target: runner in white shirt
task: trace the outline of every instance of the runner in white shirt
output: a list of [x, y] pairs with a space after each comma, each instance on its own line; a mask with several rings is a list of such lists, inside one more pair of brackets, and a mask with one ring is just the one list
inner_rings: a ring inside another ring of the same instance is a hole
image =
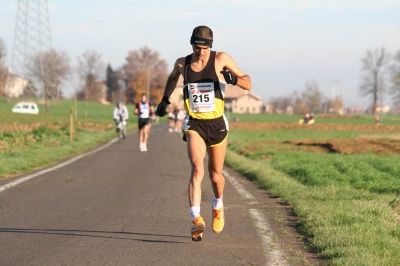
[[147, 97], [146, 94], [142, 94], [140, 102], [136, 104], [136, 107], [133, 113], [139, 116], [138, 123], [139, 133], [140, 151], [147, 151], [147, 143], [148, 139], [149, 131], [150, 118], [153, 114], [150, 103], [147, 101]]
[[176, 116], [175, 129], [174, 131], [180, 133], [182, 132], [182, 124], [184, 119], [186, 115], [186, 112], [181, 108], [177, 108], [176, 112]]

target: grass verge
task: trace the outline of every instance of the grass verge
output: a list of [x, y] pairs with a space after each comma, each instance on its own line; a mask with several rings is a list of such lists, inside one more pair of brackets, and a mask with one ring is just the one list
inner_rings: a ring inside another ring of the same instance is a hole
[[[14, 103], [8, 103], [4, 101], [0, 101], [0, 111], [2, 114], [0, 117], [0, 180], [14, 176], [28, 173], [84, 152], [116, 137], [114, 122], [112, 116], [114, 105], [103, 105], [99, 103], [90, 103], [89, 107], [88, 117], [83, 118], [84, 102], [78, 102], [78, 119], [75, 123], [74, 141], [70, 144], [69, 139], [69, 122], [70, 106], [74, 105], [73, 101], [63, 100], [58, 104], [51, 106], [51, 114], [44, 114], [44, 105], [39, 105], [40, 115], [17, 114], [10, 111]], [[130, 118], [128, 122], [128, 132], [134, 130], [136, 127], [137, 116], [132, 115], [133, 107], [130, 107]]]
[[400, 265], [400, 223], [400, 201], [397, 194], [379, 194], [345, 185], [341, 186], [330, 184], [323, 186], [314, 186], [302, 184], [285, 173], [274, 169], [270, 161], [255, 161], [228, 150], [226, 158], [226, 164], [233, 169], [243, 174], [248, 178], [254, 181], [262, 188], [267, 190], [271, 194], [281, 197], [285, 202], [293, 207], [293, 211], [299, 218], [297, 226], [309, 239], [309, 248], [331, 265]]
[[115, 137], [116, 137], [115, 132], [111, 130], [100, 132], [93, 132], [82, 134], [75, 138], [75, 142], [68, 144], [50, 138], [46, 140], [40, 145], [29, 146], [29, 148], [21, 147], [6, 151], [0, 151], [0, 180], [5, 178], [28, 173], [81, 153], [102, 143]]

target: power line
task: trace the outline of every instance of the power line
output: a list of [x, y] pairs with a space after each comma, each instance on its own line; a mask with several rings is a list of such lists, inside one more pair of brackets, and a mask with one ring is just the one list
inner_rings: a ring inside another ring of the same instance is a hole
[[[17, 11], [15, 23], [13, 46], [11, 60], [11, 67], [9, 70], [6, 87], [6, 92], [11, 93], [9, 92], [15, 88], [15, 76], [25, 80], [29, 80], [28, 73], [29, 65], [29, 61], [36, 55], [52, 48], [48, 7], [48, 0], [17, 0]], [[34, 93], [35, 93], [32, 88], [28, 88]], [[40, 83], [35, 85], [40, 87]]]

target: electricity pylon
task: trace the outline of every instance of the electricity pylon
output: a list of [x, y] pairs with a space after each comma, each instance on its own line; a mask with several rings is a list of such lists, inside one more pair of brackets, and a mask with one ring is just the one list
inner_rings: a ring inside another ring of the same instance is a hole
[[[29, 80], [28, 73], [29, 62], [34, 56], [47, 50], [51, 49], [52, 45], [51, 40], [50, 25], [47, 0], [18, 0], [17, 5], [17, 12], [15, 24], [13, 47], [11, 61], [11, 67], [8, 74], [6, 91], [9, 91], [15, 85], [11, 76], [18, 76], [25, 80]], [[29, 85], [28, 88], [37, 96], [36, 92]], [[36, 86], [41, 86], [40, 84], [36, 84]]]

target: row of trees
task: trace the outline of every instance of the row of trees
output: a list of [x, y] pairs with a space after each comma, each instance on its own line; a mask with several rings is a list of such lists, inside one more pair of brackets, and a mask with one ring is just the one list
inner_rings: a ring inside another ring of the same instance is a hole
[[388, 92], [391, 96], [393, 102], [396, 106], [400, 106], [400, 50], [392, 56], [391, 54], [387, 52], [385, 48], [380, 48], [382, 49], [368, 50], [365, 57], [362, 60], [362, 79], [359, 91], [361, 96], [372, 96], [372, 111], [375, 112], [378, 105], [378, 100], [381, 100], [385, 93], [385, 72], [389, 74], [389, 79]]
[[319, 112], [335, 111], [338, 112], [343, 108], [343, 98], [339, 96], [332, 98], [327, 98], [321, 90], [318, 84], [313, 80], [307, 82], [303, 90], [299, 92], [300, 91], [295, 91], [290, 94], [286, 96], [276, 97], [271, 98], [270, 103], [273, 112], [278, 113], [291, 111], [297, 114], [301, 114]]
[[[110, 102], [123, 101], [130, 103], [135, 103], [139, 101], [142, 94], [144, 93], [149, 95], [151, 101], [155, 103], [159, 102], [162, 98], [163, 90], [168, 74], [166, 61], [160, 58], [159, 53], [153, 51], [146, 46], [136, 51], [130, 51], [126, 59], [126, 63], [114, 71], [110, 64], [106, 67], [102, 55], [96, 51], [88, 50], [77, 58], [77, 67], [71, 67], [70, 58], [66, 52], [53, 49], [36, 54], [31, 57], [28, 63], [27, 74], [29, 79], [34, 81], [31, 85], [35, 91], [45, 99], [46, 111], [49, 112], [49, 100], [59, 100], [62, 96], [62, 92], [61, 88], [67, 83], [74, 88], [76, 98], [86, 101], [85, 116], [87, 116], [88, 108], [88, 102], [93, 101], [106, 100]], [[6, 49], [4, 44], [0, 38], [0, 95], [5, 93], [5, 84], [8, 70], [5, 66]], [[78, 81], [74, 83], [74, 75], [78, 77]]]
[[[400, 107], [400, 51], [397, 51], [394, 55], [390, 55], [384, 48], [367, 51], [365, 57], [361, 59], [362, 65], [362, 75], [359, 90], [360, 96], [367, 97], [371, 97], [371, 111], [375, 113], [376, 109], [379, 104], [379, 99], [383, 105], [383, 98], [387, 91], [390, 96], [395, 106]], [[293, 112], [301, 114], [309, 112], [322, 112], [333, 111], [338, 112], [343, 109], [343, 100], [342, 96], [338, 96], [330, 98], [323, 94], [318, 85], [315, 81], [308, 81], [303, 90], [299, 92], [295, 90], [292, 94], [285, 96], [271, 98], [270, 102], [274, 112], [284, 112], [289, 108], [293, 108]], [[387, 75], [388, 80], [384, 79]], [[388, 88], [385, 92], [385, 87]]]

